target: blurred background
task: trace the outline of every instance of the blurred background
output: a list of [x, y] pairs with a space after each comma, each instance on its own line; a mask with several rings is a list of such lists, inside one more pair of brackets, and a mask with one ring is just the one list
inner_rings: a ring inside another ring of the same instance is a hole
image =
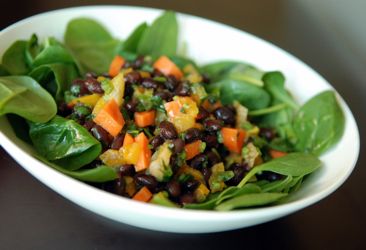
[[[142, 6], [169, 9], [218, 21], [251, 33], [273, 43], [298, 57], [317, 71], [335, 87], [348, 103], [357, 120], [361, 136], [361, 151], [358, 163], [352, 175], [339, 190], [324, 200], [306, 209], [276, 221], [245, 229], [222, 233], [206, 235], [177, 235], [146, 231], [115, 223], [95, 215], [72, 204], [44, 186], [19, 167], [15, 162], [0, 149], [0, 163], [8, 162], [7, 168], [0, 168], [0, 237], [0, 249], [113, 249], [117, 248], [130, 249], [213, 249], [233, 247], [238, 248], [257, 249], [364, 249], [364, 238], [366, 230], [366, 214], [364, 210], [366, 200], [364, 180], [366, 176], [365, 168], [366, 160], [364, 147], [366, 120], [364, 112], [366, 105], [366, 0], [278, 0], [274, 1], [222, 0], [201, 1], [193, 0], [178, 1], [160, 0], [99, 1], [65, 0], [61, 1], [35, 0], [23, 2], [4, 0], [1, 8], [0, 29], [28, 16], [50, 10], [75, 6], [109, 4]], [[33, 196], [24, 199], [24, 194]]]

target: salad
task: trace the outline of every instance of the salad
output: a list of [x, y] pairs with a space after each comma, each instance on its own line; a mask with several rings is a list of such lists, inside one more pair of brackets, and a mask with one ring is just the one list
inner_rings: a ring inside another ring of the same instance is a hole
[[52, 37], [47, 37], [41, 44], [35, 34], [28, 40], [16, 40], [3, 54], [0, 66], [0, 115], [6, 115], [18, 137], [34, 146], [37, 152], [36, 157], [58, 171], [79, 180], [112, 193], [139, 201], [171, 207], [225, 211], [229, 210], [267, 205], [284, 201], [287, 196], [299, 189], [308, 175], [320, 168], [322, 164], [318, 157], [337, 143], [343, 134], [345, 120], [334, 91], [330, 90], [319, 93], [300, 106], [285, 87], [285, 76], [279, 71], [265, 72], [247, 63], [227, 60], [201, 65], [178, 51], [178, 23], [174, 12], [166, 11], [151, 24], [142, 23], [123, 41], [113, 37], [103, 25], [90, 18], [77, 18], [70, 21], [67, 26], [63, 43]]

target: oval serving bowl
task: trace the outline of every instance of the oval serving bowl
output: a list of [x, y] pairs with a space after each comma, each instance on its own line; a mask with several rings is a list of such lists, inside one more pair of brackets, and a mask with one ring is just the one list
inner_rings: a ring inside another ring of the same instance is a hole
[[[209, 211], [201, 211], [172, 208], [141, 203], [100, 190], [64, 175], [52, 169], [32, 156], [35, 152], [33, 148], [17, 138], [11, 128], [5, 116], [0, 118], [0, 142], [2, 147], [22, 166], [30, 173], [46, 185], [69, 200], [85, 208], [98, 214], [117, 221], [144, 228], [169, 232], [193, 233], [216, 232], [246, 227], [269, 221], [292, 213], [317, 202], [336, 190], [348, 178], [356, 163], [359, 152], [359, 136], [357, 126], [350, 110], [342, 98], [338, 96], [346, 118], [345, 131], [341, 140], [336, 146], [320, 157], [324, 166], [307, 178], [300, 190], [292, 195], [285, 203], [273, 206], [225, 212]], [[252, 35], [225, 25], [194, 16], [179, 14], [178, 19], [180, 27], [180, 39], [188, 44], [188, 56], [200, 63], [205, 63], [217, 60], [232, 59], [248, 62], [264, 70], [280, 70], [285, 74], [287, 87], [299, 103], [303, 103], [317, 93], [327, 89], [332, 89], [331, 85], [312, 69], [296, 58], [279, 48]], [[0, 56], [16, 39], [28, 39], [32, 33], [36, 33], [41, 40], [49, 35], [61, 40], [69, 20], [76, 17], [91, 17], [102, 23], [118, 38], [124, 38], [139, 24], [144, 21], [150, 22], [160, 14], [162, 10], [136, 7], [110, 6], [94, 6], [64, 9], [40, 14], [20, 21], [1, 31], [0, 36]]]

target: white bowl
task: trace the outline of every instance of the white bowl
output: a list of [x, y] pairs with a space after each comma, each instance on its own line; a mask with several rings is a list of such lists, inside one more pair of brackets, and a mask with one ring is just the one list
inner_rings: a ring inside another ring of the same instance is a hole
[[[322, 199], [334, 191], [345, 181], [352, 171], [356, 163], [359, 152], [359, 136], [354, 117], [343, 99], [339, 97], [341, 106], [345, 114], [346, 121], [345, 132], [338, 145], [320, 157], [324, 164], [322, 168], [309, 177], [299, 191], [294, 194], [287, 203], [274, 206], [226, 212], [186, 210], [165, 207], [142, 203], [108, 193], [73, 179], [54, 170], [33, 157], [34, 149], [17, 138], [5, 117], [0, 117], [0, 142], [3, 148], [21, 165], [34, 176], [59, 194], [81, 206], [98, 214], [117, 221], [144, 228], [169, 232], [194, 233], [213, 232], [241, 228], [269, 221], [289, 214], [306, 207]], [[264, 70], [279, 70], [284, 72], [287, 80], [286, 85], [301, 104], [320, 91], [332, 88], [330, 84], [317, 73], [298, 59], [279, 48], [252, 35], [219, 23], [188, 15], [179, 14], [180, 36], [188, 45], [188, 55], [200, 63], [205, 63], [225, 59], [235, 59], [251, 63]], [[139, 24], [143, 21], [151, 21], [160, 14], [161, 10], [133, 7], [111, 6], [97, 6], [65, 9], [44, 13], [28, 18], [10, 26], [0, 33], [0, 56], [11, 43], [18, 39], [28, 39], [32, 33], [37, 33], [41, 39], [50, 36], [54, 36], [62, 41], [67, 22], [73, 18], [82, 16], [95, 18], [106, 26], [116, 37], [124, 38]]]

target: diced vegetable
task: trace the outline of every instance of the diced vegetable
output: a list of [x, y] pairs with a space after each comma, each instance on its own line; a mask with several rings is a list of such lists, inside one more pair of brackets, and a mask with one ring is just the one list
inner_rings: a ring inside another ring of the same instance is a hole
[[210, 190], [206, 187], [207, 186], [201, 183], [198, 187], [194, 192], [194, 196], [197, 202], [203, 202], [209, 194], [210, 192]]
[[273, 158], [273, 159], [285, 156], [286, 155], [288, 154], [285, 152], [272, 149], [269, 151], [270, 156]]
[[168, 193], [166, 191], [162, 191], [158, 193], [153, 195], [152, 199], [150, 200], [150, 204], [151, 203], [168, 207], [179, 207], [174, 202], [170, 201], [168, 197]]
[[203, 142], [200, 140], [198, 140], [191, 143], [185, 145], [186, 159], [186, 160], [190, 160], [191, 159], [197, 155], [202, 152], [202, 148]]
[[200, 171], [186, 165], [184, 165], [178, 170], [177, 175], [178, 176], [186, 175], [191, 176], [196, 180], [204, 184], [205, 182], [204, 176], [203, 175]]
[[109, 70], [109, 74], [111, 77], [115, 77], [120, 71], [125, 62], [124, 58], [118, 55], [116, 56], [115, 56], [110, 65]]
[[139, 190], [133, 197], [132, 199], [138, 201], [145, 202], [149, 202], [151, 200], [152, 196], [152, 194], [149, 189], [145, 186]]
[[70, 108], [74, 106], [78, 103], [81, 103], [88, 106], [93, 108], [97, 103], [101, 97], [101, 95], [99, 94], [90, 94], [92, 95], [87, 95], [76, 98], [71, 101], [67, 104]]
[[134, 118], [135, 122], [138, 127], [145, 127], [149, 126], [154, 125], [155, 121], [156, 111], [154, 110], [149, 110], [151, 111], [135, 112], [134, 114]]
[[108, 101], [99, 113], [98, 113], [94, 119], [94, 122], [102, 127], [113, 136], [117, 136], [119, 134], [123, 127], [125, 123], [124, 119], [119, 109], [118, 105], [114, 99], [110, 99], [112, 100]]
[[135, 168], [136, 172], [138, 172], [146, 169], [149, 167], [151, 158], [151, 151], [148, 146], [148, 139], [144, 133], [142, 132], [135, 138], [135, 142], [136, 142], [140, 145], [141, 151], [137, 163], [135, 164]]
[[261, 153], [257, 147], [251, 142], [244, 147], [243, 148], [241, 153], [243, 158], [245, 162], [248, 166], [250, 168], [254, 167], [260, 158], [261, 157]]
[[157, 151], [153, 154], [150, 165], [148, 169], [148, 173], [155, 177], [158, 181], [167, 181], [172, 176], [173, 172], [169, 164], [172, 153], [169, 147], [170, 142], [166, 141], [164, 144], [159, 147]]
[[212, 193], [218, 192], [223, 190], [226, 186], [225, 181], [229, 180], [230, 179], [234, 176], [234, 173], [231, 171], [225, 171], [225, 167], [223, 163], [221, 162], [222, 163], [215, 164], [211, 169], [212, 173], [209, 179], [209, 184], [211, 192]]
[[225, 127], [221, 129], [221, 132], [223, 140], [223, 144], [231, 151], [236, 153], [240, 153], [243, 145], [244, 143], [245, 135], [245, 131], [241, 129], [237, 129]]
[[172, 75], [178, 79], [180, 79], [183, 77], [183, 73], [182, 72], [169, 58], [165, 56], [162, 56], [154, 63], [153, 67], [161, 72], [165, 75]]
[[126, 133], [124, 139], [123, 143], [123, 147], [124, 147], [131, 144], [135, 141], [134, 139], [130, 134]]

